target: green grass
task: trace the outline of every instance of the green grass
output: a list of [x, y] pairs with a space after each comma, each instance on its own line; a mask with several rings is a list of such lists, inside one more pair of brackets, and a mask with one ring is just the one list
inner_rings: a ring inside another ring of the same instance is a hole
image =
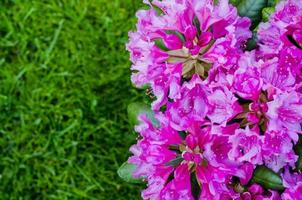
[[116, 174], [117, 169], [129, 155], [129, 146], [135, 142], [135, 135], [127, 119], [126, 107], [131, 102], [142, 99], [143, 92], [133, 88], [130, 82], [130, 63], [128, 59], [129, 55], [125, 50], [125, 43], [127, 39], [127, 32], [135, 27], [135, 11], [141, 6], [140, 1], [135, 0], [3, 0], [0, 3], [0, 199], [126, 199], [139, 199], [142, 186], [125, 183]]

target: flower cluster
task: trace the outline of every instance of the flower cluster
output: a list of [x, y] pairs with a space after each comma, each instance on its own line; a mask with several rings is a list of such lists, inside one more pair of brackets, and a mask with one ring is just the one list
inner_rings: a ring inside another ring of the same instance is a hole
[[[238, 16], [236, 8], [229, 4], [227, 0], [220, 0], [217, 4], [212, 0], [144, 0], [150, 6], [150, 10], [142, 10], [137, 13], [137, 31], [129, 33], [130, 40], [126, 47], [131, 53], [133, 83], [139, 87], [148, 86], [155, 99], [151, 106], [159, 123], [155, 124], [144, 115], [139, 116], [141, 123], [135, 129], [140, 135], [137, 143], [131, 147], [132, 156], [127, 162], [137, 165], [133, 177], [143, 177], [148, 183], [147, 188], [142, 193], [143, 199], [160, 200], [197, 200], [262, 199], [279, 200], [302, 199], [302, 173], [294, 172], [298, 158], [294, 149], [302, 132], [302, 0], [289, 0], [280, 3], [268, 22], [259, 25], [258, 34], [258, 49], [251, 51], [245, 51], [246, 42], [252, 35], [250, 29], [250, 19]], [[280, 191], [266, 188], [251, 181], [256, 166], [265, 166], [281, 176], [285, 190]]]

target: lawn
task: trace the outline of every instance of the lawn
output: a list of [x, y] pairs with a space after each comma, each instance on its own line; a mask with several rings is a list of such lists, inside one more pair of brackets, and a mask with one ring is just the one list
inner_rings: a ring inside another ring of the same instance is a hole
[[105, 199], [110, 200], [121, 199], [139, 199], [142, 185], [132, 185], [124, 182], [116, 175], [116, 170], [129, 155], [129, 146], [135, 142], [135, 134], [127, 119], [127, 105], [131, 102], [142, 99], [143, 92], [134, 88], [130, 81], [130, 64], [125, 47], [127, 40], [127, 32], [135, 27], [135, 12], [141, 5], [139, 0], [14, 0], [0, 0], [0, 7], [0, 192], [0, 199]]

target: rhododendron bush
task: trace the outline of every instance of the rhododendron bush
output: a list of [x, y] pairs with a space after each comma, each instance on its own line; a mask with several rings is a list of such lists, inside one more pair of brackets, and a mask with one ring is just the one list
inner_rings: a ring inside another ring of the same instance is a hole
[[127, 46], [132, 64], [132, 81], [137, 87], [146, 88], [151, 101], [150, 109], [142, 103], [129, 105], [130, 118], [137, 117], [135, 130], [138, 134], [137, 143], [130, 148], [132, 155], [118, 172], [121, 177], [130, 182], [146, 182], [146, 187], [142, 192], [142, 199], [161, 200], [227, 200], [232, 199], [255, 200], [302, 199], [302, 139], [301, 135], [302, 109], [302, 0], [273, 1], [265, 0], [220, 1], [206, 0], [143, 0], [149, 9], [137, 11], [138, 21], [136, 31], [130, 32]]

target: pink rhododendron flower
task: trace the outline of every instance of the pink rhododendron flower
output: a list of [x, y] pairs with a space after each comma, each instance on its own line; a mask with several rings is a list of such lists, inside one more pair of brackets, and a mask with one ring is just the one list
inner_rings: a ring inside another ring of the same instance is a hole
[[297, 182], [294, 186], [293, 188], [289, 188], [285, 190], [285, 191], [282, 195], [282, 200], [301, 200], [302, 192], [302, 182]]
[[287, 1], [283, 1], [277, 6], [276, 11], [270, 18], [269, 22], [260, 24], [259, 26], [258, 35], [260, 50], [262, 58], [269, 62], [275, 62], [273, 61], [268, 61], [271, 59], [279, 61], [272, 66], [273, 67], [265, 66], [270, 70], [266, 72], [266, 76], [270, 77], [270, 79], [274, 79], [273, 83], [278, 84], [275, 80], [280, 80], [280, 83], [285, 82], [287, 87], [289, 85], [299, 84], [301, 82], [302, 72], [301, 74], [302, 54], [302, 42], [301, 38], [302, 20], [302, 0], [289, 0]]
[[277, 57], [274, 58], [266, 61], [261, 64], [261, 76], [263, 80], [264, 84], [264, 88], [267, 89], [274, 87], [284, 91], [291, 89], [295, 86], [295, 82], [296, 82], [295, 78], [289, 69], [290, 68], [284, 68], [279, 65], [279, 61]]
[[208, 95], [209, 105], [209, 110], [208, 117], [212, 123], [217, 123], [225, 126], [227, 122], [242, 111], [242, 109], [237, 101], [237, 99], [231, 91], [230, 91], [225, 87], [220, 87], [216, 88], [212, 88], [212, 92]]
[[293, 145], [289, 136], [285, 131], [280, 130], [278, 131], [274, 131], [266, 132], [264, 138], [262, 149], [263, 160], [266, 166], [267, 166], [274, 171], [277, 172], [282, 168], [288, 165], [295, 167], [295, 163], [297, 160], [298, 155], [297, 157], [294, 152], [293, 149]]
[[291, 173], [288, 168], [285, 168], [285, 171], [282, 177], [283, 179], [283, 184], [286, 188], [286, 189], [282, 195], [282, 200], [300, 200], [302, 196], [302, 174], [300, 173]]
[[[197, 124], [193, 124], [185, 131], [183, 136], [169, 125], [167, 120], [161, 120], [160, 128], [154, 127], [150, 121], [143, 114], [140, 118], [143, 122], [135, 129], [140, 133], [141, 139], [131, 149], [133, 156], [129, 158], [128, 162], [135, 164], [137, 168], [133, 175], [136, 177], [144, 177], [148, 182], [148, 188], [142, 192], [143, 199], [193, 199], [191, 187], [190, 177], [195, 176], [196, 180], [202, 189], [199, 195], [201, 199], [207, 198], [214, 199], [218, 199], [222, 191], [228, 191], [226, 183], [229, 177], [236, 176], [246, 184], [251, 177], [252, 171], [251, 167], [246, 166], [228, 159], [228, 153], [232, 147], [227, 135], [215, 134], [211, 134], [209, 127], [202, 128]], [[172, 180], [168, 177], [172, 176]]]
[[[156, 0], [152, 1], [143, 1], [151, 6], [149, 10], [142, 10], [137, 13], [138, 22], [137, 25], [137, 31], [129, 33], [129, 42], [126, 47], [130, 53], [133, 73], [132, 78], [133, 83], [139, 87], [146, 85], [150, 86], [154, 95], [157, 99], [153, 104], [153, 109], [157, 110], [167, 102], [167, 97], [174, 99], [179, 98], [179, 90], [181, 83], [181, 78], [186, 79], [190, 78], [195, 74], [201, 75], [202, 79], [206, 79], [209, 74], [212, 74], [210, 81], [215, 81], [214, 73], [219, 75], [228, 73], [233, 73], [237, 65], [237, 61], [243, 51], [239, 48], [252, 35], [249, 30], [250, 22], [248, 18], [239, 17], [235, 8], [227, 3], [229, 1], [221, 0], [216, 6], [212, 0], [171, 0], [161, 1]], [[156, 12], [160, 10], [161, 13]]]
[[158, 199], [167, 200], [173, 199], [188, 200], [194, 200], [193, 195], [192, 197], [191, 187], [187, 187], [191, 185], [190, 177], [190, 173], [187, 165], [186, 164], [182, 164], [178, 167], [177, 167], [174, 173], [174, 179], [169, 182], [160, 193], [160, 198]]
[[298, 137], [296, 133], [301, 132], [302, 112], [302, 100], [301, 95], [294, 91], [290, 92], [284, 93], [278, 93], [274, 96], [274, 100], [270, 102], [266, 103], [268, 104], [268, 110], [267, 115], [269, 119], [269, 130], [280, 130], [284, 128], [288, 130], [289, 135], [291, 136], [294, 141], [298, 141]]
[[281, 199], [277, 191], [266, 191], [259, 185], [254, 183], [248, 188], [240, 194], [231, 195], [229, 194], [223, 194], [221, 200], [253, 200], [279, 200]]
[[284, 187], [289, 188], [291, 188], [295, 186], [298, 182], [302, 182], [302, 173], [292, 172], [290, 171], [289, 167], [285, 167], [284, 173], [282, 175], [283, 183]]
[[232, 148], [230, 152], [229, 153], [229, 157], [233, 160], [235, 160], [241, 162], [246, 161], [252, 163], [256, 165], [258, 164], [262, 164], [262, 151], [261, 153], [262, 140], [260, 136], [255, 132], [247, 128], [246, 130], [240, 129], [236, 130], [234, 135], [230, 137], [230, 141], [232, 144]]
[[[142, 199], [161, 200], [201, 200], [205, 199], [216, 200], [279, 200], [302, 199], [302, 176], [297, 166], [298, 154], [296, 145], [301, 145], [302, 119], [302, 0], [291, 0], [283, 1], [279, 4], [267, 23], [260, 23], [258, 31], [258, 48], [249, 52], [243, 52], [242, 46], [252, 34], [249, 30], [250, 20], [237, 16], [237, 10], [225, 0], [221, 0], [216, 4], [211, 0], [147, 0], [143, 2], [150, 6], [150, 10], [142, 10], [137, 13], [138, 20], [137, 31], [129, 33], [130, 40], [127, 45], [132, 63], [132, 82], [139, 87], [149, 86], [148, 94], [156, 96], [151, 106], [159, 123], [154, 125], [145, 115], [140, 115], [141, 124], [135, 127], [139, 135], [137, 143], [130, 148], [133, 156], [127, 161], [137, 166], [132, 176], [143, 179], [149, 184], [142, 194]], [[262, 182], [252, 178], [258, 174], [254, 170], [265, 169], [269, 172], [281, 177], [284, 184], [277, 187], [285, 190], [270, 189]]]
[[205, 121], [205, 116], [207, 115], [209, 107], [208, 98], [207, 96], [208, 92], [205, 85], [201, 79], [197, 76], [193, 76], [193, 78], [188, 82], [184, 83], [180, 90], [181, 92], [181, 97], [173, 102], [167, 104], [167, 108], [166, 115], [168, 116], [172, 127], [179, 131], [187, 129], [192, 123], [201, 122]]
[[263, 80], [261, 79], [260, 70], [255, 60], [254, 61], [255, 55], [252, 53], [248, 53], [250, 54], [245, 53], [247, 54], [243, 55], [239, 61], [239, 67], [235, 73], [233, 85], [233, 87], [235, 91], [238, 95], [244, 99], [250, 100], [254, 100], [254, 101], [258, 100], [259, 96], [260, 95], [263, 83]]

